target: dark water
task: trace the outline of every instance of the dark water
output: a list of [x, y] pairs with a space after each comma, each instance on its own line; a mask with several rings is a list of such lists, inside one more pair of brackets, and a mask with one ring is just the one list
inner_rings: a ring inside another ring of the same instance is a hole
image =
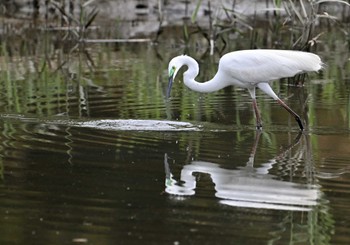
[[[254, 119], [248, 94], [245, 90], [229, 88], [212, 94], [202, 95], [190, 91], [181, 84], [174, 84], [173, 98], [168, 104], [163, 100], [167, 77], [166, 68], [171, 53], [159, 58], [160, 51], [146, 44], [132, 46], [125, 46], [107, 51], [100, 47], [101, 54], [95, 54], [97, 69], [93, 72], [82, 71], [75, 80], [62, 75], [43, 78], [27, 73], [24, 79], [2, 79], [0, 96], [1, 128], [0, 163], [0, 244], [70, 244], [74, 243], [99, 244], [348, 244], [350, 240], [350, 160], [349, 79], [346, 67], [337, 67], [337, 53], [327, 60], [327, 68], [323, 73], [310, 75], [304, 88], [287, 87], [285, 83], [275, 83], [274, 90], [301, 115], [308, 129], [300, 135], [295, 121], [271, 99], [259, 93], [258, 102], [263, 113], [264, 129], [260, 135], [254, 128]], [[212, 64], [214, 68], [201, 72], [200, 81], [211, 77], [215, 69], [215, 57], [203, 57], [200, 65]], [[174, 121], [174, 125], [161, 121], [166, 119]], [[321, 55], [326, 58], [332, 56], [324, 51]], [[103, 59], [108, 55], [108, 63]], [[192, 123], [184, 125], [180, 122]]]

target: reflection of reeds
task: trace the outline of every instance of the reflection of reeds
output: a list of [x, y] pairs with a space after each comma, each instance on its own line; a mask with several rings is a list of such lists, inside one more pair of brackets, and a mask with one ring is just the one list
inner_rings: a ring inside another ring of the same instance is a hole
[[[96, 88], [95, 84], [101, 84], [111, 86], [117, 83], [122, 87], [125, 100], [119, 100], [125, 107], [121, 113], [125, 118], [133, 117], [158, 118], [163, 115], [162, 86], [164, 78], [162, 72], [170, 56], [169, 48], [162, 45], [152, 46], [165, 58], [161, 59], [147, 52], [147, 48], [141, 48], [136, 56], [132, 51], [145, 46], [134, 44], [130, 40], [110, 39], [89, 39], [87, 27], [91, 27], [96, 12], [89, 12], [82, 18], [74, 17], [77, 25], [61, 26], [61, 30], [41, 29], [31, 28], [19, 34], [8, 29], [2, 40], [0, 64], [2, 84], [8, 111], [22, 112], [35, 110], [26, 108], [23, 98], [29, 97], [31, 108], [37, 98], [35, 93], [39, 93], [40, 100], [37, 104], [40, 114], [53, 114], [62, 112], [62, 105], [57, 105], [60, 109], [51, 109], [55, 107], [50, 100], [58, 94], [65, 94], [68, 99], [67, 90], [81, 91], [76, 97], [82, 100], [81, 107], [88, 111], [89, 96], [89, 88]], [[223, 52], [253, 47], [280, 48], [287, 48], [297, 40], [300, 22], [298, 17], [292, 22], [284, 23], [284, 16], [271, 16], [271, 22], [279, 25], [252, 26], [251, 32], [243, 32], [244, 23], [238, 23], [240, 17], [232, 9], [225, 9], [225, 13], [232, 19], [226, 22], [219, 20], [212, 10], [211, 33], [207, 37], [215, 42], [221, 38], [225, 40], [227, 46]], [[227, 105], [222, 102], [217, 103], [215, 95], [202, 95], [187, 91], [185, 86], [176, 86], [175, 92], [184, 95], [173, 101], [181, 105], [181, 120], [205, 120], [212, 121], [232, 115], [225, 109]], [[189, 37], [186, 53], [191, 54], [199, 60], [202, 68], [199, 80], [208, 80], [215, 74], [218, 60], [220, 56], [216, 49], [212, 56], [197, 47], [206, 41], [205, 30], [195, 36], [205, 40], [201, 44], [197, 39]], [[347, 45], [345, 41], [343, 45], [336, 45], [340, 55], [335, 56], [323, 53], [324, 60], [330, 58], [337, 60], [333, 63], [329, 64], [324, 72], [317, 77], [337, 77], [341, 82], [347, 75]], [[243, 115], [250, 108], [250, 104], [246, 104], [241, 90], [229, 88], [219, 92], [221, 95], [238, 97], [234, 103], [246, 106], [244, 110], [238, 106], [232, 105], [232, 110], [236, 110], [235, 118], [229, 119], [239, 125]], [[337, 43], [345, 36], [338, 30], [334, 30], [331, 36], [320, 36], [324, 41], [317, 44], [318, 48], [328, 50], [334, 49], [334, 42], [337, 38]], [[269, 124], [272, 103], [263, 103], [267, 99], [259, 96], [258, 100], [264, 111], [264, 121]], [[138, 104], [156, 103], [157, 107], [137, 111], [131, 108], [136, 100]], [[56, 92], [34, 92], [39, 86], [59, 88]], [[328, 86], [321, 89], [328, 93], [338, 93], [342, 86]], [[101, 44], [101, 42], [118, 42], [125, 41], [126, 45], [114, 44]], [[188, 26], [188, 35], [196, 35], [193, 30], [197, 24], [192, 27]], [[281, 91], [279, 83], [274, 83], [274, 90]], [[141, 57], [147, 57], [142, 62], [132, 62]], [[315, 33], [323, 33], [322, 29], [316, 26]], [[157, 83], [157, 89], [151, 89], [153, 83]], [[313, 113], [312, 108], [312, 102], [307, 104], [311, 106], [309, 113]], [[135, 40], [149, 42], [148, 38]], [[28, 86], [22, 86], [18, 84], [23, 81]], [[61, 97], [58, 101], [62, 104], [65, 98]], [[81, 42], [77, 41], [80, 34], [83, 38]], [[231, 33], [240, 33], [232, 38]], [[85, 32], [79, 34], [82, 26]], [[80, 115], [90, 115], [87, 111]], [[22, 90], [28, 89], [27, 94]], [[125, 63], [127, 67], [120, 66]], [[245, 25], [245, 30], [250, 28]], [[98, 79], [104, 79], [103, 83]], [[252, 38], [254, 32], [255, 39]], [[249, 113], [249, 118], [253, 118]]]
[[0, 156], [0, 179], [3, 180], [4, 178], [4, 167], [3, 163], [2, 156]]

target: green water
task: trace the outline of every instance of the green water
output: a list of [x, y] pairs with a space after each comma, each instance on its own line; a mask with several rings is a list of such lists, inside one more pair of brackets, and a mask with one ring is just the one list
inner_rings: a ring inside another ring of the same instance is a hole
[[[272, 87], [302, 118], [306, 125], [306, 131], [298, 137], [298, 125], [280, 106], [267, 96], [258, 91], [258, 102], [262, 113], [264, 128], [258, 140], [249, 94], [240, 88], [229, 88], [210, 94], [197, 94], [176, 81], [170, 102], [164, 99], [167, 82], [167, 64], [171, 57], [183, 53], [185, 48], [180, 45], [173, 47], [167, 43], [154, 44], [92, 44], [87, 46], [88, 56], [84, 53], [60, 54], [48, 60], [43, 59], [38, 63], [34, 56], [9, 56], [3, 53], [1, 67], [0, 120], [0, 219], [0, 244], [67, 244], [76, 243], [101, 244], [348, 244], [350, 240], [350, 177], [349, 173], [350, 147], [350, 99], [348, 50], [332, 44], [332, 35], [328, 42], [318, 45], [317, 52], [327, 64], [321, 73], [309, 75], [304, 87], [288, 87], [287, 81], [275, 82]], [[199, 61], [201, 70], [198, 80], [207, 80], [214, 75], [220, 54], [209, 55], [190, 46], [187, 51]], [[193, 130], [150, 129], [143, 124], [157, 128], [163, 120], [182, 122], [194, 124]], [[242, 43], [231, 43], [224, 52], [240, 48], [250, 48]], [[127, 129], [121, 128], [118, 120], [130, 125]]]

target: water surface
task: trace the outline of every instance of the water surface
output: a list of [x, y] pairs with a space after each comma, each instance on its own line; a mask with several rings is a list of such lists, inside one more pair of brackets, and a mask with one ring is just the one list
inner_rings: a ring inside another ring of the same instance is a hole
[[[307, 130], [300, 135], [295, 121], [277, 104], [265, 95], [258, 93], [258, 103], [263, 113], [264, 129], [260, 135], [256, 130], [249, 95], [242, 89], [230, 88], [211, 94], [198, 94], [187, 89], [180, 83], [174, 84], [173, 97], [168, 103], [164, 98], [167, 77], [166, 70], [168, 58], [173, 54], [166, 54], [160, 59], [154, 46], [143, 45], [122, 46], [115, 50], [100, 46], [93, 46], [100, 51], [95, 72], [81, 71], [79, 77], [71, 79], [63, 75], [45, 78], [27, 74], [25, 79], [8, 79], [1, 82], [0, 103], [1, 118], [0, 173], [0, 210], [2, 221], [0, 227], [0, 241], [4, 244], [69, 244], [76, 243], [99, 244], [340, 244], [348, 244], [350, 240], [350, 194], [349, 155], [350, 135], [348, 74], [337, 78], [329, 72], [335, 66], [330, 58], [328, 65], [329, 69], [319, 74], [311, 74], [304, 88], [287, 87], [285, 82], [273, 84], [275, 91], [303, 117]], [[215, 57], [205, 57], [199, 60], [202, 66], [216, 65]], [[201, 72], [199, 80], [204, 80], [214, 75], [215, 68]], [[109, 56], [109, 62], [104, 62], [103, 55]], [[329, 54], [320, 52], [325, 58]]]

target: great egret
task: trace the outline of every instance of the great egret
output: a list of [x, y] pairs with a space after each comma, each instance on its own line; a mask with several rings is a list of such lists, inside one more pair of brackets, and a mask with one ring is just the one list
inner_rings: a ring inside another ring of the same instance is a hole
[[297, 74], [306, 72], [317, 71], [321, 69], [323, 64], [319, 56], [312, 53], [298, 51], [282, 50], [256, 49], [258, 50], [246, 50], [231, 52], [226, 54], [220, 59], [217, 73], [211, 80], [201, 83], [195, 81], [195, 77], [199, 74], [199, 65], [192, 57], [185, 55], [181, 55], [173, 58], [169, 63], [168, 69], [169, 75], [169, 81], [167, 93], [169, 99], [173, 81], [177, 73], [182, 66], [187, 66], [188, 70], [183, 75], [184, 84], [192, 90], [203, 93], [216, 91], [231, 85], [248, 89], [251, 97], [256, 118], [257, 129], [261, 129], [262, 125], [260, 113], [257, 105], [255, 93], [256, 86], [275, 100], [293, 116], [297, 122], [302, 131], [304, 128], [299, 115], [293, 111], [290, 107], [275, 94], [268, 82], [274, 80], [287, 77], [291, 77]]

